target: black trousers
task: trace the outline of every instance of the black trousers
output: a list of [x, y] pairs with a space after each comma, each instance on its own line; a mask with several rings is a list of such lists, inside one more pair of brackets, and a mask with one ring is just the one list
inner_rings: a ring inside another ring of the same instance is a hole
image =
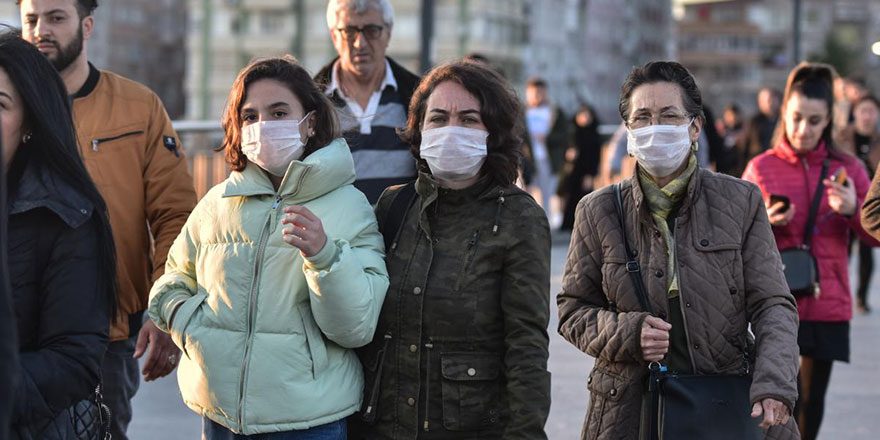
[[858, 270], [858, 281], [857, 296], [858, 304], [867, 308], [870, 282], [874, 268], [874, 262], [872, 248], [859, 239], [857, 242], [859, 259]]

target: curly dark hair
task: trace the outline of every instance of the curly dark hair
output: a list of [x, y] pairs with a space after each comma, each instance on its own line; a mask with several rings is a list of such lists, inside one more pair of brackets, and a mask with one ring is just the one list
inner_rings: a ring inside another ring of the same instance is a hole
[[489, 134], [487, 141], [487, 159], [479, 174], [489, 174], [497, 184], [511, 184], [516, 180], [522, 155], [521, 150], [524, 132], [524, 121], [522, 104], [508, 81], [497, 72], [483, 64], [471, 61], [453, 61], [434, 68], [422, 79], [410, 102], [410, 109], [406, 127], [400, 133], [401, 138], [411, 146], [410, 151], [417, 161], [420, 171], [430, 173], [427, 162], [420, 157], [421, 129], [425, 116], [428, 99], [438, 85], [449, 80], [461, 85], [479, 101], [481, 119]]
[[307, 71], [290, 54], [283, 57], [256, 59], [240, 71], [232, 87], [222, 119], [222, 124], [225, 134], [224, 140], [219, 150], [225, 150], [226, 159], [233, 171], [242, 171], [249, 162], [241, 149], [241, 133], [242, 129], [241, 108], [247, 97], [247, 89], [250, 84], [262, 79], [274, 79], [286, 85], [300, 102], [305, 113], [314, 111], [315, 123], [315, 133], [305, 144], [303, 159], [342, 135], [336, 112], [331, 102], [319, 89]]

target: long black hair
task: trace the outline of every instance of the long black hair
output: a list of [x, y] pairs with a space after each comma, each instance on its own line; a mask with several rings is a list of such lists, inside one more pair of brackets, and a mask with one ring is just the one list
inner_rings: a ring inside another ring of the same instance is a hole
[[[73, 123], [71, 106], [65, 84], [47, 58], [38, 51], [36, 47], [22, 39], [16, 31], [0, 31], [0, 66], [7, 74], [21, 97], [25, 111], [24, 118], [30, 131], [31, 137], [27, 144], [28, 161], [35, 161], [74, 188], [94, 206], [91, 222], [98, 236], [98, 287], [105, 293], [109, 312], [115, 317], [116, 290], [117, 286], [115, 248], [105, 202], [89, 175], [79, 154]], [[23, 149], [19, 148], [15, 156], [21, 154]]]

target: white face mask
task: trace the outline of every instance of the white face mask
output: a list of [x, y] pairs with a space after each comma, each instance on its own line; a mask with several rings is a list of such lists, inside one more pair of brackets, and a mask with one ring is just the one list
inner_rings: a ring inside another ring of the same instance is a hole
[[672, 174], [681, 166], [691, 149], [691, 143], [689, 128], [692, 122], [681, 126], [667, 125], [653, 125], [633, 130], [627, 129], [627, 152], [636, 158], [640, 166], [653, 176], [659, 178], [667, 177]]
[[284, 176], [290, 163], [301, 158], [306, 144], [302, 141], [299, 129], [299, 125], [309, 117], [312, 112], [308, 112], [300, 121], [292, 120], [268, 121], [250, 124], [242, 128], [241, 141], [242, 151], [249, 160], [271, 174], [280, 177]]
[[477, 175], [486, 159], [488, 132], [484, 130], [453, 126], [448, 126], [421, 131], [420, 155], [427, 163], [433, 175], [437, 178], [455, 182], [469, 179]]

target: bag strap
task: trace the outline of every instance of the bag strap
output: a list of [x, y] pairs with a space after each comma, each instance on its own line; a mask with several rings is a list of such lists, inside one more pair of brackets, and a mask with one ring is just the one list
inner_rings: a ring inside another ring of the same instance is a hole
[[622, 198], [620, 184], [618, 183], [613, 185], [614, 189], [616, 208], [618, 220], [621, 230], [627, 260], [626, 269], [630, 276], [635, 286], [641, 305], [649, 314], [653, 315], [646, 289], [642, 280], [640, 266], [633, 253], [629, 245], [625, 226]]
[[821, 200], [824, 187], [824, 179], [827, 174], [830, 163], [830, 160], [827, 156], [823, 161], [822, 167], [817, 188], [813, 198], [804, 235], [803, 243], [804, 249], [809, 249], [813, 232], [814, 225]]
[[415, 187], [415, 181], [411, 181], [403, 186], [394, 197], [389, 209], [385, 214], [382, 221], [379, 225], [379, 229], [383, 236], [385, 245], [386, 253], [396, 246], [396, 240], [407, 212], [411, 206], [415, 199], [416, 194]]

